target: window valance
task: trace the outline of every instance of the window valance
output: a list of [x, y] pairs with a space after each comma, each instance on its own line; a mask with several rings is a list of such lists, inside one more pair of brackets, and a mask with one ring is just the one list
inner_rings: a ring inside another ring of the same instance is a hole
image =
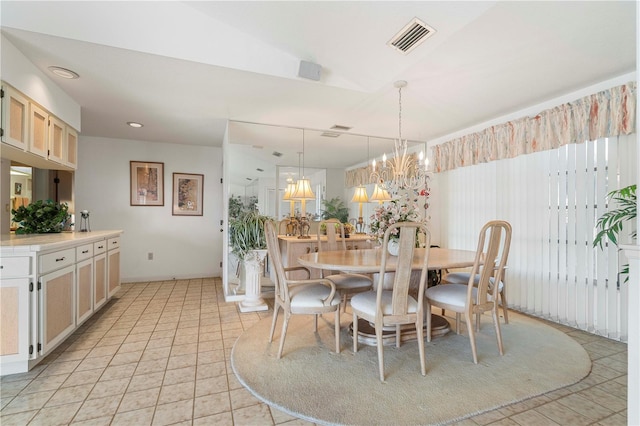
[[540, 151], [554, 149], [566, 144], [583, 142], [600, 138], [635, 133], [636, 101], [636, 82], [630, 82], [624, 85], [612, 88], [544, 111], [533, 117], [525, 117], [490, 127], [481, 131], [451, 140], [433, 147], [431, 157], [434, 163], [434, 172], [441, 172], [461, 167], [503, 159]]

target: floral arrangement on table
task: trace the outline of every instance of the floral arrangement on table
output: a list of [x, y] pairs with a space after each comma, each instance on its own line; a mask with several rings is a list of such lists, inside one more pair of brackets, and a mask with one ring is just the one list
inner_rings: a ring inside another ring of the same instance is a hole
[[[426, 219], [421, 214], [417, 196], [406, 192], [397, 195], [396, 197], [386, 204], [381, 205], [375, 209], [370, 218], [370, 235], [382, 242], [387, 228], [391, 225], [398, 222], [426, 222]], [[397, 228], [391, 236], [390, 234], [390, 240], [397, 240], [399, 237], [399, 231]]]

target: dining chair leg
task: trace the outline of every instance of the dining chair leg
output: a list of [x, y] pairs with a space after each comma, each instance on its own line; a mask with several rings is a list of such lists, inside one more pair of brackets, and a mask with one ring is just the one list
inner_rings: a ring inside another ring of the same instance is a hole
[[499, 292], [500, 298], [500, 302], [502, 306], [505, 324], [508, 324], [508, 309], [506, 295], [506, 285], [504, 285], [504, 280], [503, 282], [503, 286], [502, 291]]
[[380, 378], [381, 382], [384, 382], [384, 365], [383, 342], [383, 329], [382, 324], [376, 324], [375, 328], [376, 332], [377, 347], [379, 366], [379, 370]]
[[465, 318], [467, 326], [470, 341], [472, 352], [474, 363], [476, 364], [478, 363], [477, 356], [475, 333], [472, 321], [472, 314], [468, 312], [465, 314]]
[[318, 314], [315, 314], [314, 317], [314, 332], [316, 332], [317, 334], [318, 328]]
[[456, 334], [460, 334], [460, 325], [459, 327], [460, 321], [460, 313], [456, 313]]
[[347, 295], [346, 291], [343, 297], [343, 312], [346, 313], [346, 309], [348, 297], [347, 298], [348, 294]]
[[352, 329], [353, 331], [353, 351], [355, 354], [358, 350], [358, 319], [357, 315], [354, 310], [353, 315]]
[[276, 326], [278, 313], [279, 313], [280, 305], [276, 302], [274, 305], [274, 311], [271, 328], [269, 338], [269, 342], [272, 342], [273, 340], [274, 331]]
[[400, 348], [401, 344], [401, 327], [398, 323], [396, 326], [396, 348]]
[[334, 319], [335, 325], [335, 331], [334, 329], [335, 335], [336, 353], [340, 353], [340, 306], [337, 307], [335, 314], [335, 321]]
[[427, 342], [431, 342], [431, 336], [432, 338], [431, 329], [431, 315], [432, 317], [431, 310], [431, 306], [427, 301], [426, 306], [426, 318], [427, 338]]
[[420, 357], [421, 374], [426, 377], [426, 364], [425, 349], [424, 336], [423, 319], [423, 315], [418, 315], [416, 322], [416, 333], [418, 338], [417, 342], [418, 342], [419, 353]]
[[497, 305], [493, 311], [492, 310], [492, 315], [494, 323], [497, 340], [500, 355], [504, 355], [502, 338], [501, 333], [497, 308]]
[[277, 356], [277, 359], [280, 359], [282, 355], [288, 324], [290, 318], [290, 314], [288, 314], [285, 310], [284, 315], [284, 320], [281, 334], [279, 348]]

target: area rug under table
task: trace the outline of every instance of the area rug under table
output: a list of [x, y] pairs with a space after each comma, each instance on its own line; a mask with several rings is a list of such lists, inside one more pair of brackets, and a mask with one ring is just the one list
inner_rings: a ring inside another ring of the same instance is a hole
[[267, 343], [271, 319], [266, 317], [240, 336], [233, 347], [231, 359], [232, 367], [240, 382], [260, 400], [294, 416], [320, 424], [375, 425], [408, 425], [441, 424], [461, 419], [576, 383], [590, 373], [591, 360], [582, 346], [566, 335], [538, 320], [510, 312], [509, 324], [501, 323], [505, 353], [503, 357], [499, 355], [491, 319], [485, 315], [477, 341], [479, 364], [473, 364], [469, 340], [466, 334], [456, 335], [453, 331], [426, 344], [427, 376], [420, 375], [418, 348], [416, 341], [404, 343], [399, 349], [394, 346], [384, 346], [386, 383], [379, 382], [376, 347], [361, 345], [357, 354], [352, 352], [352, 340], [347, 330], [351, 315], [342, 315], [341, 354], [334, 353], [333, 315], [327, 315], [319, 320], [319, 333], [313, 333], [313, 317], [296, 315], [291, 318], [282, 358], [278, 360], [276, 356], [282, 321], [280, 316], [273, 343]]

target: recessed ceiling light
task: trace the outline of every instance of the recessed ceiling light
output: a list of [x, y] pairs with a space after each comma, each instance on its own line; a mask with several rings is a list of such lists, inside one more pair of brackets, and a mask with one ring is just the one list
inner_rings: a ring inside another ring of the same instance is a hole
[[139, 128], [143, 127], [143, 124], [136, 122], [127, 122], [127, 124], [131, 127], [135, 128]]
[[49, 66], [48, 69], [54, 74], [60, 77], [67, 79], [75, 79], [79, 78], [79, 74], [71, 70], [64, 68], [56, 66]]

